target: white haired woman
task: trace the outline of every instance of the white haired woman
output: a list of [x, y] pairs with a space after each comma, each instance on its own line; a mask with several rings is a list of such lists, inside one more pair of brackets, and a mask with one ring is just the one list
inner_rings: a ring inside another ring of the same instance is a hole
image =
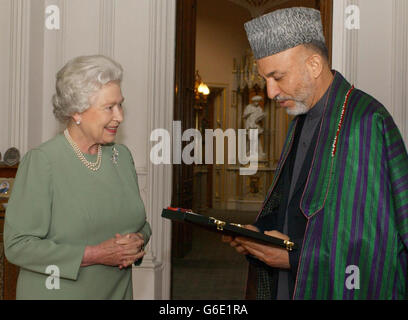
[[118, 63], [104, 56], [82, 56], [69, 61], [57, 74], [56, 93], [53, 98], [54, 114], [58, 120], [67, 126], [65, 131], [26, 154], [20, 164], [6, 214], [4, 233], [5, 254], [9, 261], [20, 267], [17, 289], [17, 299], [132, 299], [131, 264], [140, 262], [144, 254], [144, 246], [150, 238], [151, 230], [146, 218], [144, 206], [139, 193], [137, 178], [131, 154], [125, 146], [114, 143], [117, 131], [123, 120], [122, 104], [124, 99], [121, 92], [122, 68]]

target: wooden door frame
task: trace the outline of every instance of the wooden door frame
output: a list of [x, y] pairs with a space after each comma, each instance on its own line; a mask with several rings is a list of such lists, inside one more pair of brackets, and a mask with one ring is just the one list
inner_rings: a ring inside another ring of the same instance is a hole
[[319, 9], [321, 13], [324, 32], [325, 37], [329, 55], [329, 64], [331, 67], [332, 63], [332, 50], [333, 44], [332, 46], [333, 38], [333, 0], [319, 0]]
[[[176, 44], [175, 67], [175, 81], [174, 112], [173, 121], [181, 121], [181, 129], [183, 133], [186, 129], [194, 128], [194, 111], [193, 107], [194, 97], [195, 73], [195, 53], [196, 31], [196, 4], [197, 0], [177, 0], [176, 25]], [[173, 164], [172, 207], [192, 208], [193, 195], [191, 191], [193, 187], [193, 166], [183, 164]], [[191, 227], [184, 224], [172, 222], [172, 257], [183, 257], [191, 248], [191, 238], [192, 234]], [[184, 142], [183, 147], [188, 143]]]

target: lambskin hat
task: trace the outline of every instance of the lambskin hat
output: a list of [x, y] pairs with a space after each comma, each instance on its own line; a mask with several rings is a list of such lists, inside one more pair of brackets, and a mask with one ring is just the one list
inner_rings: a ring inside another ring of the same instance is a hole
[[286, 50], [302, 44], [315, 43], [325, 44], [325, 40], [321, 18], [320, 11], [311, 8], [297, 7], [292, 8], [281, 9], [262, 16], [245, 23], [245, 28], [255, 59], [260, 59]]

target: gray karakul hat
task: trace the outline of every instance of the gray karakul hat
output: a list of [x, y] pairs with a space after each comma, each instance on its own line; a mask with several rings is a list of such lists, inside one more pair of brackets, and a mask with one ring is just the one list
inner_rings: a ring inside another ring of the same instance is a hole
[[325, 40], [321, 18], [320, 11], [314, 9], [301, 7], [295, 7], [293, 8], [281, 9], [262, 16], [245, 23], [245, 29], [256, 60], [260, 59], [286, 50], [297, 46], [303, 44], [318, 42], [325, 44]]

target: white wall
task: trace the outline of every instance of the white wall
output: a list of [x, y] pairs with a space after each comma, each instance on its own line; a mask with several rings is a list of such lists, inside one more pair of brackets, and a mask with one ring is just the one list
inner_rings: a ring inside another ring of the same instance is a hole
[[359, 4], [361, 15], [361, 28], [359, 31], [357, 71], [357, 83], [360, 89], [372, 95], [387, 107], [392, 113], [393, 109], [391, 98], [391, 60], [392, 53], [394, 49], [392, 45], [392, 21], [393, 17], [392, 6], [388, 5], [384, 5], [384, 0], [362, 0]]
[[7, 148], [9, 148], [11, 144], [9, 132], [9, 116], [10, 108], [9, 110], [10, 82], [10, 66], [11, 36], [11, 1], [0, 1], [0, 76], [0, 97], [1, 101], [0, 106], [0, 152], [3, 156]]
[[[373, 96], [383, 104], [392, 115], [402, 134], [406, 145], [408, 141], [408, 114], [407, 110], [408, 92], [407, 70], [408, 50], [408, 2], [404, 0], [334, 0], [333, 50], [333, 68], [343, 73], [345, 77], [359, 88]], [[345, 28], [345, 9], [349, 4], [357, 5], [360, 10], [360, 30], [349, 30]]]
[[[68, 60], [78, 55], [93, 54], [106, 54], [121, 63], [125, 71], [122, 90], [125, 97], [125, 119], [118, 141], [127, 145], [133, 154], [138, 175], [142, 198], [145, 204], [148, 221], [152, 224], [153, 234], [142, 266], [133, 269], [134, 299], [165, 299], [170, 297], [170, 224], [160, 218], [161, 209], [171, 203], [171, 166], [152, 166], [149, 160], [150, 146], [149, 140], [151, 131], [156, 128], [165, 128], [170, 130], [173, 117], [174, 59], [175, 33], [175, 0], [29, 0], [0, 0], [0, 102], [0, 153], [11, 147], [17, 147], [22, 154], [54, 136], [64, 128], [53, 117], [51, 99], [55, 89], [55, 74]], [[45, 8], [49, 5], [56, 5], [60, 8], [61, 30], [49, 30], [45, 28]]]

